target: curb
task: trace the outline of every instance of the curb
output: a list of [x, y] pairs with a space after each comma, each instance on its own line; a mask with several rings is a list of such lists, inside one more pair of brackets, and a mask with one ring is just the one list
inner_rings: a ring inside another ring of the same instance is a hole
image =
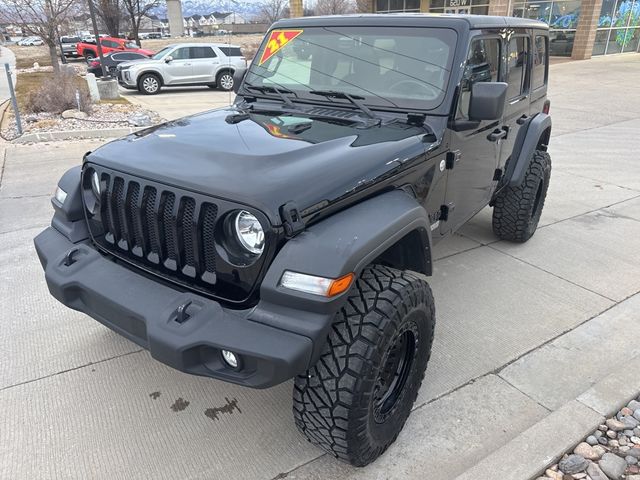
[[70, 130], [46, 132], [42, 132], [25, 134], [13, 140], [12, 143], [24, 144], [25, 143], [33, 143], [55, 141], [71, 139], [111, 138], [122, 137], [148, 127], [121, 127], [119, 128], [109, 128], [97, 130]]
[[640, 391], [640, 382], [638, 375], [640, 368], [640, 354], [630, 360], [624, 371], [609, 374], [573, 400], [568, 402], [500, 448], [493, 452], [456, 478], [456, 480], [471, 480], [497, 478], [504, 480], [519, 480], [535, 478], [565, 453], [572, 449], [609, 417], [614, 414]]

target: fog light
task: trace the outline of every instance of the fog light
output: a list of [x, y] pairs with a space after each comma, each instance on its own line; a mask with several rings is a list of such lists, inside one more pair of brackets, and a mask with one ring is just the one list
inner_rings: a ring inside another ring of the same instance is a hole
[[225, 350], [222, 350], [222, 356], [224, 360], [227, 365], [234, 369], [237, 369], [239, 365], [239, 360], [237, 356], [233, 352]]

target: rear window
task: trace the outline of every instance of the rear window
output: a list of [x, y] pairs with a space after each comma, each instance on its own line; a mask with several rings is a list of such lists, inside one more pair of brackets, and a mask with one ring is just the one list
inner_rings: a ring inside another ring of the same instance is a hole
[[76, 43], [81, 42], [81, 39], [78, 37], [62, 37], [61, 40], [62, 43]]
[[239, 57], [243, 56], [243, 55], [240, 48], [238, 47], [218, 47], [221, 52], [226, 56], [233, 57]]
[[547, 36], [536, 36], [534, 44], [533, 57], [532, 82], [532, 88], [535, 89], [544, 86], [546, 81], [548, 65], [547, 48]]

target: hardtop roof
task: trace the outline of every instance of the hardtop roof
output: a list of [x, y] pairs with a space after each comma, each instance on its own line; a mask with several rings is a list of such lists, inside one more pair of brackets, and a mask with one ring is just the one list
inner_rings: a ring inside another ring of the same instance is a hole
[[458, 25], [465, 22], [470, 29], [493, 28], [531, 28], [548, 30], [548, 25], [540, 21], [515, 17], [510, 17], [479, 15], [418, 13], [394, 13], [392, 14], [360, 14], [302, 17], [278, 20], [274, 25], [275, 28], [331, 25], [336, 26], [345, 25], [406, 26], [444, 27]]

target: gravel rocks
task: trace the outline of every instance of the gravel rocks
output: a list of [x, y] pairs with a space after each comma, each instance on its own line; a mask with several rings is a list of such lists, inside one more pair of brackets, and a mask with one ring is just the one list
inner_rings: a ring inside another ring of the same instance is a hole
[[618, 456], [612, 453], [605, 453], [602, 458], [598, 463], [600, 468], [610, 479], [615, 480], [620, 480], [625, 472], [627, 467], [626, 461]]
[[550, 466], [538, 480], [640, 480], [640, 424], [636, 413], [640, 413], [640, 396], [623, 408], [601, 425], [573, 449], [562, 457], [558, 464]]

